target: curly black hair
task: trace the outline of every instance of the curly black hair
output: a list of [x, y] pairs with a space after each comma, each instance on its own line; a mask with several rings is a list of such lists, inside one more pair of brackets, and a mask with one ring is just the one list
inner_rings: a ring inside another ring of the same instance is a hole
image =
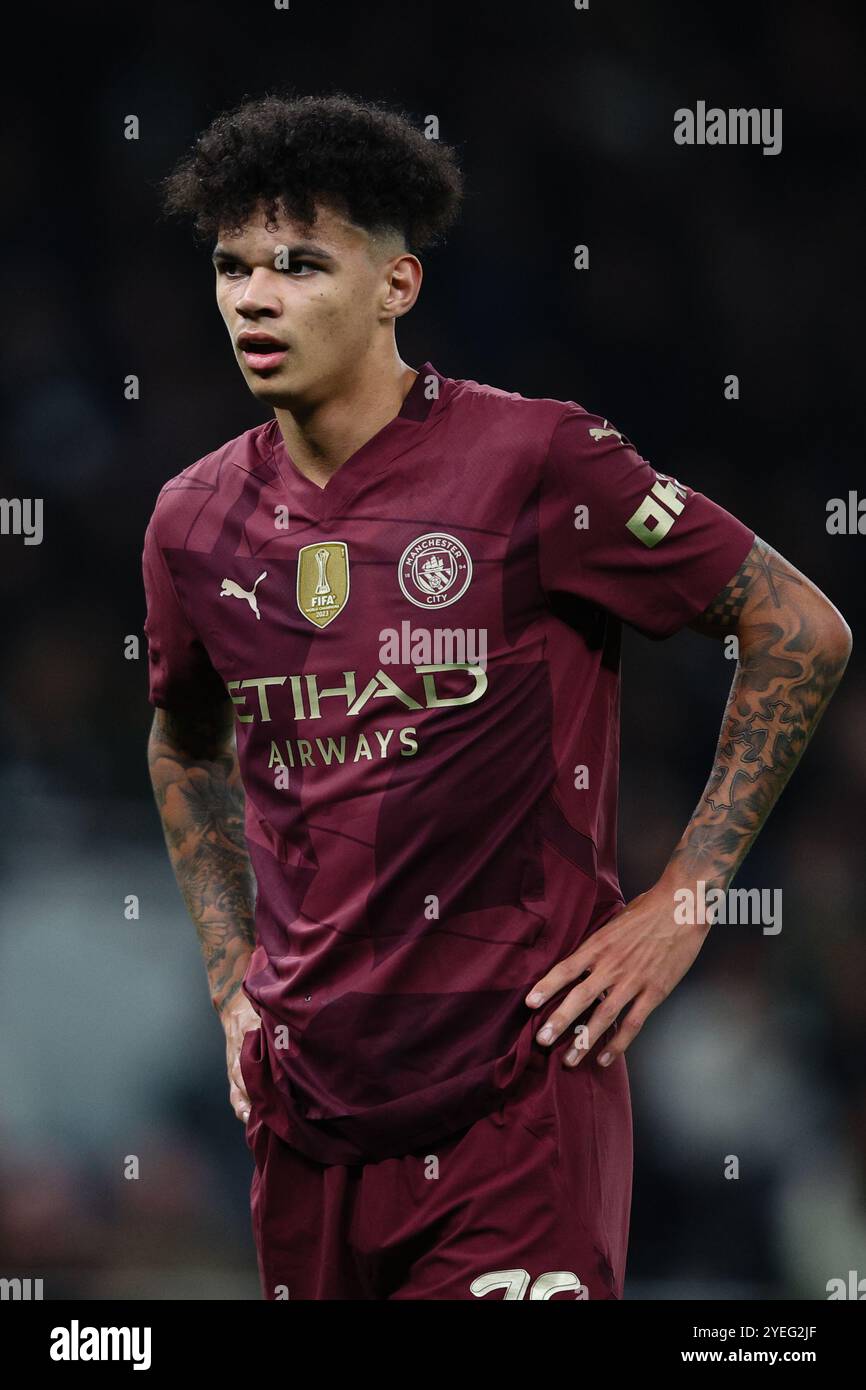
[[393, 230], [402, 234], [407, 249], [415, 253], [438, 243], [456, 219], [463, 194], [463, 180], [453, 148], [425, 138], [405, 113], [340, 92], [331, 95], [292, 97], [270, 95], [246, 101], [219, 115], [197, 140], [192, 150], [163, 182], [165, 212], [190, 218], [201, 241], [212, 241], [222, 233], [239, 235], [258, 206], [263, 204], [270, 230], [281, 213], [311, 231], [319, 204], [328, 205], [372, 234]]

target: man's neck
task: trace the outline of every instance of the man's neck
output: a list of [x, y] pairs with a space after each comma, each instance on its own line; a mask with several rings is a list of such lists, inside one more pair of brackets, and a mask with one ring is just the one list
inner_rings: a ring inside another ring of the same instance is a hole
[[298, 471], [322, 488], [345, 462], [397, 415], [418, 374], [395, 356], [386, 369], [378, 369], [347, 385], [346, 391], [323, 402], [308, 412], [299, 412], [300, 418], [287, 408], [277, 408], [274, 412], [288, 453]]

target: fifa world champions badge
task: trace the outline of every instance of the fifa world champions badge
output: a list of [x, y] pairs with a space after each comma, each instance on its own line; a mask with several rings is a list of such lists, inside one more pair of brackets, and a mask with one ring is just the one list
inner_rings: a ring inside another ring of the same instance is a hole
[[450, 533], [432, 532], [417, 538], [404, 551], [398, 564], [398, 575], [401, 591], [410, 602], [422, 608], [441, 608], [455, 603], [466, 591], [472, 576], [472, 563], [468, 549]]
[[297, 585], [297, 602], [300, 612], [317, 627], [324, 628], [342, 611], [348, 600], [350, 583], [348, 545], [341, 541], [313, 543], [302, 548], [298, 556]]

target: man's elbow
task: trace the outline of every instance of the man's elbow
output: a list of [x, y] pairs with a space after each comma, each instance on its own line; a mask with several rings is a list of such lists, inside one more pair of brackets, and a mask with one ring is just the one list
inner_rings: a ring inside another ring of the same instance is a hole
[[853, 635], [850, 627], [840, 612], [824, 595], [820, 595], [810, 608], [814, 637], [813, 654], [820, 657], [841, 678], [849, 660], [853, 647]]
[[774, 643], [780, 643], [783, 649], [793, 645], [838, 666], [840, 676], [853, 650], [853, 635], [849, 625], [834, 604], [813, 585], [805, 594], [799, 594], [796, 602], [790, 601], [776, 610], [777, 616], [775, 622], [769, 622], [766, 605], [758, 611], [748, 609], [741, 615], [737, 628], [741, 649], [753, 646], [763, 649], [768, 639], [768, 634], [775, 629]]

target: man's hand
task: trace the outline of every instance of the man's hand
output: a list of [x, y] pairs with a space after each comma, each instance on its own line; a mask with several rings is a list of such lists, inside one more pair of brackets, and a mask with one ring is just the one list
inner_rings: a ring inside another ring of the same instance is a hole
[[240, 1068], [240, 1054], [245, 1034], [255, 1028], [261, 1028], [261, 1020], [245, 995], [240, 995], [222, 1011], [220, 1016], [224, 1027], [226, 1039], [226, 1053], [230, 1102], [236, 1115], [245, 1125], [248, 1121], [251, 1105]]
[[620, 1023], [614, 1040], [599, 1058], [600, 1065], [608, 1065], [626, 1050], [650, 1013], [667, 997], [695, 961], [711, 924], [679, 925], [674, 922], [674, 886], [663, 877], [647, 892], [640, 894], [569, 956], [552, 968], [533, 988], [525, 1000], [530, 1007], [538, 1007], [570, 983], [590, 973], [564, 997], [537, 1035], [539, 1043], [550, 1045], [596, 1001], [600, 1001], [589, 1020], [576, 1028], [576, 1039], [564, 1058], [566, 1064], [575, 1067], [629, 1004], [628, 1013]]

